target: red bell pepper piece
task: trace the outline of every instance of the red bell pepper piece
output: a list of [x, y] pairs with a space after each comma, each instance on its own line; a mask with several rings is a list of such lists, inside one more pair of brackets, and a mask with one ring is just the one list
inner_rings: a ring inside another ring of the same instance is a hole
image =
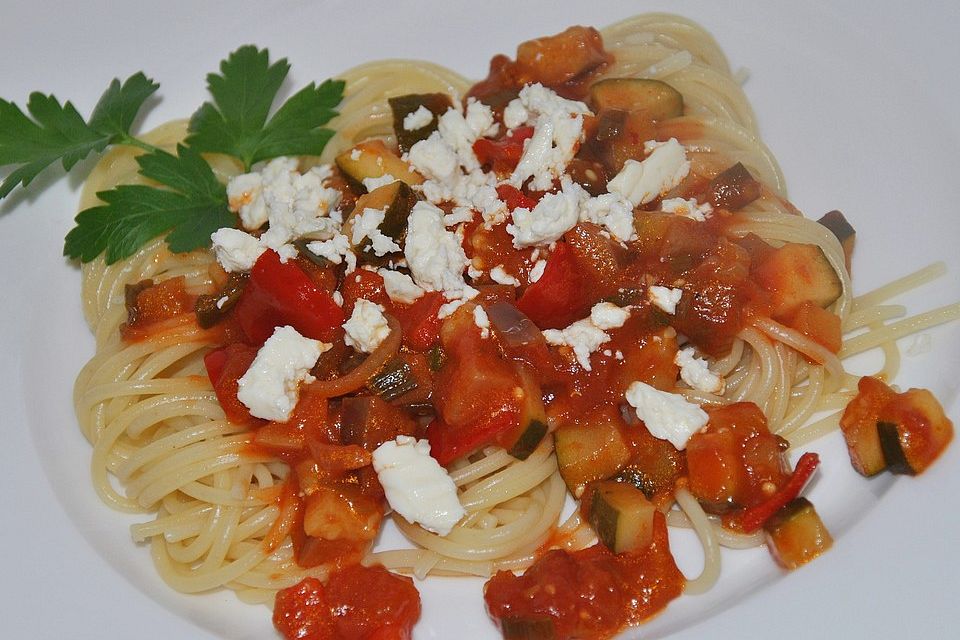
[[509, 184], [503, 184], [496, 187], [497, 197], [506, 204], [509, 211], [512, 212], [518, 208], [523, 208], [528, 210], [532, 210], [538, 202], [538, 200], [523, 193], [523, 192]]
[[292, 261], [282, 263], [278, 254], [271, 249], [262, 254], [252, 268], [249, 281], [235, 308], [234, 313], [250, 344], [260, 345], [267, 340], [277, 326], [291, 325], [305, 337], [331, 342], [344, 320], [344, 312], [334, 301], [330, 293], [318, 287], [302, 269]]
[[262, 422], [250, 415], [248, 408], [240, 402], [237, 396], [239, 378], [243, 376], [249, 368], [257, 353], [258, 348], [240, 343], [235, 343], [211, 351], [204, 358], [204, 363], [218, 400], [228, 419], [232, 422], [239, 423]]
[[442, 292], [427, 292], [412, 304], [404, 309], [397, 309], [396, 313], [402, 331], [404, 344], [412, 350], [422, 352], [427, 351], [437, 343], [442, 322], [438, 316], [439, 311], [445, 300]]
[[490, 165], [493, 171], [499, 175], [509, 174], [515, 169], [523, 153], [525, 141], [533, 136], [534, 128], [530, 126], [524, 126], [513, 129], [510, 135], [506, 135], [497, 140], [493, 140], [486, 138], [480, 138], [473, 144], [473, 149], [481, 165]]
[[544, 272], [539, 280], [528, 287], [518, 301], [516, 307], [540, 328], [562, 328], [585, 316], [591, 307], [592, 299], [584, 289], [584, 276], [573, 251], [565, 242], [558, 242], [547, 262]]
[[819, 464], [819, 456], [812, 452], [807, 452], [800, 457], [790, 478], [780, 489], [764, 502], [741, 512], [736, 519], [741, 530], [746, 533], [752, 533], [760, 529], [768, 519], [800, 494]]
[[425, 435], [431, 446], [431, 456], [444, 466], [463, 456], [471, 453], [486, 445], [492, 444], [502, 435], [517, 427], [519, 422], [518, 414], [511, 412], [502, 412], [492, 416], [489, 420], [476, 425], [452, 427], [443, 422], [439, 418], [435, 419], [427, 426]]

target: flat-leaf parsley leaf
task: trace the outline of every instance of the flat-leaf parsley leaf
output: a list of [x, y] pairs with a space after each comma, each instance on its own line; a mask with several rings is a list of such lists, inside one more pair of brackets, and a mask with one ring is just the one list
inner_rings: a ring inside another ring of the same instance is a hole
[[290, 66], [284, 58], [270, 65], [268, 51], [249, 45], [240, 48], [221, 63], [220, 74], [208, 74], [207, 82], [214, 103], [204, 103], [191, 119], [187, 144], [198, 151], [224, 153], [240, 159], [247, 171], [256, 162], [286, 155], [319, 155], [334, 133], [322, 127], [336, 115], [336, 107], [342, 100], [344, 81], [328, 80], [318, 86], [311, 83], [292, 96], [268, 119], [269, 113]]
[[169, 188], [160, 188], [144, 185], [124, 185], [96, 194], [105, 204], [84, 210], [77, 215], [75, 228], [67, 234], [64, 255], [86, 262], [105, 252], [105, 262], [110, 264], [127, 257], [155, 237], [167, 233], [167, 242], [172, 252], [186, 252], [209, 245], [211, 234], [219, 228], [233, 226], [236, 222], [236, 216], [228, 210], [225, 187], [217, 179], [210, 167], [197, 151], [179, 144], [176, 156], [159, 149], [137, 157], [141, 174]]
[[0, 165], [19, 165], [0, 183], [0, 198], [6, 197], [18, 184], [26, 186], [44, 169], [58, 160], [67, 171], [91, 152], [101, 152], [110, 144], [130, 141], [129, 129], [138, 111], [146, 100], [160, 86], [138, 72], [122, 83], [116, 78], [100, 99], [89, 121], [85, 122], [70, 101], [61, 104], [54, 96], [35, 92], [28, 98], [27, 109], [32, 119], [22, 112], [16, 104], [0, 99]]

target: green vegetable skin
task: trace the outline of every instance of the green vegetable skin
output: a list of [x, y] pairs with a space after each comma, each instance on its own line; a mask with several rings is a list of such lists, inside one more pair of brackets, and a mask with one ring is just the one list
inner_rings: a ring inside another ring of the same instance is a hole
[[55, 97], [33, 92], [27, 104], [28, 116], [13, 103], [0, 98], [0, 167], [14, 166], [0, 185], [0, 198], [7, 196], [18, 184], [25, 187], [43, 170], [59, 160], [66, 172], [93, 152], [100, 153], [112, 145], [136, 146], [146, 152], [136, 158], [142, 175], [161, 186], [124, 185], [96, 194], [105, 203], [80, 212], [65, 241], [64, 255], [87, 263], [103, 253], [108, 264], [127, 258], [153, 238], [164, 234], [172, 252], [185, 252], [209, 246], [211, 233], [219, 228], [236, 226], [236, 216], [229, 211], [225, 187], [218, 180], [200, 153], [221, 153], [237, 158], [247, 171], [256, 162], [289, 155], [319, 155], [334, 133], [322, 126], [335, 116], [344, 90], [344, 82], [328, 80], [318, 86], [312, 83], [293, 95], [270, 116], [276, 95], [290, 68], [285, 59], [270, 65], [268, 50], [245, 45], [232, 53], [220, 64], [220, 73], [207, 75], [207, 83], [214, 102], [204, 103], [191, 119], [187, 138], [174, 155], [143, 142], [131, 134], [129, 130], [146, 100], [160, 86], [139, 72], [123, 82], [113, 80], [86, 122], [70, 102], [61, 104]]

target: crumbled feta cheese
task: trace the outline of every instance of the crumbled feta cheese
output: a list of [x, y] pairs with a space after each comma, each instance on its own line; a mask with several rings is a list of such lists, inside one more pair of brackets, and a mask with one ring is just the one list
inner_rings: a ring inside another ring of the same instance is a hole
[[469, 128], [476, 138], [494, 136], [499, 132], [499, 127], [494, 118], [492, 110], [490, 106], [477, 100], [473, 97], [468, 98], [465, 114], [465, 120]]
[[460, 294], [460, 298], [451, 300], [439, 308], [437, 316], [439, 319], [443, 319], [451, 315], [468, 301], [479, 295], [479, 291], [476, 289], [467, 285]]
[[487, 226], [497, 225], [506, 219], [508, 212], [506, 204], [500, 200], [496, 191], [497, 181], [494, 173], [488, 174], [479, 169], [465, 174], [456, 170], [444, 181], [428, 179], [420, 187], [421, 192], [428, 201], [435, 204], [450, 202], [455, 204], [452, 216], [461, 216], [463, 209], [480, 212]]
[[237, 175], [228, 181], [227, 188], [228, 201], [230, 210], [240, 215], [241, 223], [245, 229], [254, 230], [263, 225], [268, 220], [268, 214], [265, 203], [261, 195], [263, 183], [263, 176], [257, 172]]
[[368, 193], [373, 191], [380, 187], [391, 184], [397, 181], [397, 178], [388, 173], [386, 173], [379, 177], [372, 177], [364, 178], [362, 182], [364, 187]]
[[390, 327], [384, 314], [384, 310], [382, 306], [361, 298], [355, 303], [351, 317], [342, 325], [345, 332], [344, 340], [347, 345], [366, 353], [371, 353], [390, 335]]
[[380, 268], [377, 272], [383, 279], [386, 292], [392, 301], [407, 304], [411, 304], [425, 294], [424, 290], [415, 283], [410, 276], [404, 273], [388, 269]]
[[536, 261], [531, 270], [528, 278], [530, 283], [534, 283], [538, 281], [542, 276], [545, 270], [547, 264], [547, 260], [541, 259]]
[[629, 316], [629, 310], [620, 308], [610, 303], [599, 303], [591, 309], [590, 317], [575, 322], [561, 330], [548, 329], [542, 332], [548, 344], [556, 346], [567, 346], [571, 348], [580, 366], [587, 371], [591, 371], [590, 355], [612, 338], [603, 330], [621, 327]]
[[504, 110], [503, 117], [504, 125], [509, 129], [514, 129], [523, 125], [532, 117], [520, 99], [515, 99], [508, 103]]
[[478, 305], [474, 307], [473, 313], [475, 325], [481, 330], [481, 338], [487, 338], [490, 334], [490, 323], [489, 318], [482, 306]]
[[695, 356], [694, 347], [687, 347], [677, 352], [673, 362], [680, 367], [680, 376], [691, 388], [718, 395], [724, 394], [725, 380], [720, 376], [710, 371], [705, 360]]
[[313, 381], [310, 371], [322, 353], [330, 349], [332, 345], [301, 336], [292, 326], [277, 327], [260, 349], [249, 368], [238, 380], [237, 398], [250, 410], [251, 415], [268, 420], [283, 422], [288, 419], [298, 400], [300, 383]]
[[445, 537], [466, 513], [458, 498], [456, 486], [448, 474], [430, 454], [430, 443], [426, 440], [420, 440], [407, 436], [398, 436], [395, 440], [387, 441], [375, 450], [372, 455], [373, 466], [391, 508], [411, 523], [419, 523], [423, 528]]
[[496, 283], [510, 286], [519, 287], [520, 283], [517, 279], [509, 274], [504, 270], [503, 265], [498, 265], [491, 269], [489, 274], [491, 279]]
[[622, 308], [610, 302], [602, 302], [596, 304], [591, 308], [590, 315], [590, 321], [599, 328], [604, 330], [622, 327], [631, 314], [628, 308]]
[[218, 309], [223, 309], [224, 306], [229, 302], [230, 298], [227, 296], [222, 296], [216, 301], [216, 305]]
[[474, 216], [474, 211], [467, 207], [455, 207], [452, 213], [444, 216], [444, 225], [448, 227], [463, 223], [471, 222]]
[[626, 401], [635, 408], [638, 418], [643, 421], [648, 431], [656, 438], [669, 441], [677, 450], [684, 450], [688, 439], [708, 423], [708, 416], [698, 405], [689, 402], [681, 395], [662, 391], [637, 380], [629, 386], [625, 394]]
[[358, 148], [355, 148], [351, 150], [350, 157], [351, 160], [356, 162], [360, 159], [362, 155], [362, 151]]
[[414, 131], [428, 126], [434, 120], [434, 114], [428, 109], [424, 105], [420, 105], [417, 110], [409, 113], [404, 117], [403, 124], [404, 131]]
[[448, 298], [458, 298], [467, 286], [464, 280], [463, 273], [469, 263], [461, 244], [455, 233], [448, 231], [444, 225], [442, 210], [429, 203], [420, 201], [413, 208], [408, 218], [408, 226], [404, 254], [409, 266], [414, 282], [425, 290], [432, 291], [443, 291]]
[[561, 192], [549, 193], [543, 196], [532, 211], [525, 208], [517, 208], [512, 212], [513, 224], [507, 225], [506, 230], [514, 237], [513, 246], [517, 248], [546, 244], [556, 241], [567, 231], [576, 225], [579, 219], [581, 204], [590, 197], [579, 184], [573, 182], [567, 175], [561, 179]]
[[702, 222], [711, 216], [713, 212], [712, 206], [708, 203], [699, 204], [696, 199], [671, 198], [661, 201], [660, 209], [665, 212], [684, 216]]
[[345, 261], [347, 266], [346, 272], [350, 273], [356, 268], [357, 260], [356, 255], [353, 253], [349, 239], [344, 235], [340, 233], [336, 233], [330, 240], [318, 240], [307, 243], [306, 248], [313, 253], [326, 259], [335, 265]]
[[380, 256], [401, 251], [401, 247], [389, 236], [382, 233], [379, 228], [385, 217], [386, 209], [365, 208], [360, 215], [353, 217], [351, 240], [353, 246], [359, 247], [365, 238], [369, 239], [375, 255]]
[[675, 314], [677, 305], [680, 301], [683, 293], [682, 289], [654, 285], [649, 287], [647, 294], [648, 300], [655, 306], [659, 308], [666, 313], [671, 315]]
[[[534, 118], [534, 134], [526, 143], [520, 159], [508, 182], [519, 189], [532, 176], [531, 187], [536, 190], [549, 190], [556, 179], [562, 176], [566, 167], [575, 154], [583, 137], [583, 115], [592, 113], [584, 103], [565, 99], [537, 83], [522, 88], [517, 99], [527, 113], [526, 123]], [[510, 111], [510, 124], [516, 125], [520, 112], [519, 108], [507, 106]]]
[[617, 241], [626, 242], [635, 238], [634, 226], [633, 205], [620, 194], [616, 193], [606, 193], [596, 197], [590, 198], [583, 203], [580, 210], [580, 220], [593, 223], [604, 227]]
[[445, 142], [439, 131], [435, 131], [429, 137], [414, 144], [409, 150], [408, 157], [411, 164], [421, 173], [429, 179], [444, 183], [452, 179], [458, 168], [458, 158], [455, 150]]
[[631, 202], [634, 206], [650, 202], [677, 186], [689, 174], [690, 164], [686, 157], [686, 150], [674, 137], [666, 142], [647, 141], [645, 147], [649, 154], [641, 163], [629, 158], [621, 170], [608, 184], [608, 190], [613, 193], [619, 193]]
[[224, 227], [211, 234], [212, 249], [219, 264], [228, 272], [249, 271], [258, 258], [266, 250], [260, 244], [257, 238], [239, 229]]
[[335, 291], [330, 295], [334, 301], [338, 306], [342, 307], [344, 303], [344, 299], [342, 293], [339, 291]]

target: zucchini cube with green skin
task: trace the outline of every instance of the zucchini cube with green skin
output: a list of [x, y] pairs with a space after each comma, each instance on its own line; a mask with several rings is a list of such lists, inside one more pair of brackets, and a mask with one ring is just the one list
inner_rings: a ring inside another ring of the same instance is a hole
[[763, 289], [770, 293], [773, 306], [771, 313], [774, 320], [788, 316], [804, 302], [808, 300], [825, 309], [842, 295], [842, 284], [838, 275], [819, 246], [814, 244], [788, 243], [768, 253], [751, 271], [753, 278]]
[[[408, 216], [419, 198], [405, 182], [398, 180], [394, 182], [377, 188], [373, 191], [360, 197], [344, 224], [343, 233], [352, 240], [353, 227], [356, 219], [366, 209], [384, 210], [384, 218], [379, 227], [380, 232], [389, 237], [402, 248], [406, 236]], [[365, 237], [353, 247], [361, 261], [368, 264], [382, 264], [387, 262], [392, 254], [377, 256], [374, 252], [369, 238]]]
[[362, 186], [363, 180], [369, 178], [380, 178], [388, 174], [401, 181], [411, 186], [421, 184], [424, 179], [419, 173], [415, 172], [411, 166], [405, 162], [379, 139], [362, 142], [336, 156], [335, 163], [345, 176], [356, 184]]
[[658, 121], [683, 115], [683, 98], [681, 93], [668, 84], [659, 80], [638, 78], [608, 78], [595, 83], [591, 86], [588, 101], [595, 113], [610, 109], [625, 111], [643, 111], [650, 120]]
[[651, 544], [653, 536], [654, 516], [656, 508], [639, 489], [630, 484], [613, 481], [602, 481], [589, 485], [586, 494], [586, 499], [581, 507], [586, 509], [587, 518], [602, 543], [615, 553], [634, 552], [643, 550]]
[[501, 630], [504, 640], [553, 640], [557, 637], [555, 632], [553, 619], [549, 617], [534, 617], [528, 618], [513, 617], [500, 620]]
[[[414, 144], [429, 137], [438, 127], [438, 118], [454, 105], [449, 95], [441, 93], [430, 93], [428, 94], [408, 94], [387, 99], [393, 114], [393, 126], [398, 145], [402, 152], [407, 152]], [[418, 111], [422, 107], [431, 112], [433, 118], [427, 125], [411, 130], [406, 129], [404, 122], [407, 116]]]
[[620, 471], [630, 460], [631, 452], [617, 424], [619, 417], [611, 412], [597, 412], [582, 423], [562, 425], [554, 433], [555, 447], [560, 473], [572, 494], [578, 497], [589, 482], [608, 479]]
[[925, 389], [912, 388], [898, 395], [886, 404], [880, 412], [877, 421], [878, 438], [889, 470], [894, 473], [913, 475], [921, 473], [942, 453], [953, 437], [953, 425], [932, 393]]
[[804, 497], [799, 497], [787, 504], [764, 524], [764, 528], [768, 547], [775, 560], [786, 569], [794, 569], [807, 563], [820, 555], [832, 546], [832, 537], [817, 513], [812, 503]]
[[521, 383], [521, 391], [523, 395], [520, 406], [519, 423], [515, 438], [507, 449], [509, 454], [517, 459], [524, 460], [530, 456], [538, 447], [548, 431], [546, 413], [542, 398], [542, 391], [535, 377], [523, 367], [518, 367]]

